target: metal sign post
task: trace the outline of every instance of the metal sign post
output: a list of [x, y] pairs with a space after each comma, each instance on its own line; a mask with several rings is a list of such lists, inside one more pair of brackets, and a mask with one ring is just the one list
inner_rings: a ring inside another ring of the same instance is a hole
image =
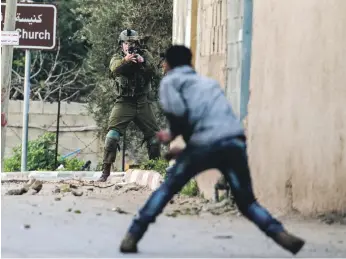
[[[14, 28], [19, 35], [19, 44], [15, 48], [26, 49], [25, 58], [25, 71], [24, 94], [23, 121], [22, 136], [22, 147], [21, 170], [22, 172], [27, 170], [27, 155], [28, 133], [28, 125], [29, 117], [28, 119], [30, 95], [30, 78], [31, 56], [30, 49], [35, 50], [54, 50], [56, 46], [56, 36], [57, 14], [56, 6], [51, 4], [17, 4], [17, 11], [15, 19], [16, 23]], [[3, 29], [6, 11], [6, 4], [1, 2], [1, 29]], [[3, 135], [2, 140], [3, 142]]]
[[30, 75], [31, 59], [31, 55], [30, 50], [26, 50], [25, 53], [25, 71], [24, 92], [24, 98], [23, 117], [22, 138], [22, 146], [21, 167], [21, 171], [23, 172], [27, 171], [27, 153], [28, 147], [27, 149], [28, 139], [28, 124], [29, 120], [28, 116], [29, 112], [30, 88]]

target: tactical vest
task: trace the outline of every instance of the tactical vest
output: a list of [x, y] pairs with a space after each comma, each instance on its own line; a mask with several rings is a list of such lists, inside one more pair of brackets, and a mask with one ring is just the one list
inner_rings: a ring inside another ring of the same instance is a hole
[[[133, 63], [133, 70], [128, 72], [130, 73], [129, 74], [125, 76], [124, 75], [118, 76], [120, 77], [115, 78], [115, 87], [116, 93], [118, 96], [127, 97], [134, 97], [146, 94], [148, 94], [150, 90], [151, 81], [152, 77], [152, 73], [145, 72], [143, 68], [138, 64]], [[147, 66], [147, 64], [145, 64], [141, 66]], [[146, 59], [146, 57], [144, 54], [144, 59]]]

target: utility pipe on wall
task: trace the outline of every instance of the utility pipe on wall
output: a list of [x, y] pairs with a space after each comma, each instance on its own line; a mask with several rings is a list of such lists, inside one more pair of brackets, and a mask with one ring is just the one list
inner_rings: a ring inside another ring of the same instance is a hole
[[243, 28], [243, 35], [242, 58], [242, 69], [241, 78], [240, 101], [240, 119], [242, 120], [246, 117], [249, 98], [250, 77], [251, 65], [251, 56], [252, 34], [252, 28], [253, 6], [253, 0], [244, 0], [244, 5]]

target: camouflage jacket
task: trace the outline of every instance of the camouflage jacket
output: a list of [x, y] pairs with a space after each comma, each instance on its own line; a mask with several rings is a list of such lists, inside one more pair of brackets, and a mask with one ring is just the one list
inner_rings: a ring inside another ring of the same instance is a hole
[[118, 54], [113, 55], [109, 67], [111, 76], [114, 80], [115, 91], [117, 96], [126, 97], [133, 97], [145, 94], [148, 94], [151, 89], [151, 82], [152, 80], [158, 72], [154, 64], [154, 60], [151, 54], [146, 50], [144, 50], [143, 59], [144, 57], [145, 62], [141, 64], [130, 62], [126, 62], [124, 59], [124, 55]]

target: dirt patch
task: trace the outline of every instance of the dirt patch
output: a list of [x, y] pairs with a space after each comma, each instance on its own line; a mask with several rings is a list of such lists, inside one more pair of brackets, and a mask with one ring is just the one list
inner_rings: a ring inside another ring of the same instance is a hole
[[207, 200], [200, 198], [195, 197], [195, 198], [183, 196], [184, 195], [179, 195], [172, 200], [165, 210], [165, 213], [167, 216], [174, 217], [181, 215], [191, 215], [189, 216], [206, 214], [219, 215], [240, 215], [235, 207], [230, 200], [224, 200], [218, 203], [211, 203]]
[[[34, 195], [39, 196], [52, 196], [52, 200], [58, 202], [68, 196], [74, 196], [74, 199], [97, 199], [110, 201], [114, 205], [108, 209], [121, 214], [133, 214], [137, 213], [138, 209], [142, 207], [152, 192], [149, 188], [133, 184], [127, 184], [125, 185], [120, 182], [115, 184], [92, 182], [94, 181], [68, 180], [69, 181], [42, 182], [42, 189]], [[176, 195], [165, 208], [164, 213], [166, 216], [175, 217], [183, 215], [190, 216], [195, 216], [203, 214], [222, 215], [228, 214], [229, 215], [239, 214], [236, 209], [230, 201], [224, 200], [218, 203], [212, 203], [200, 197], [189, 197], [182, 195]], [[2, 183], [2, 195], [8, 195], [9, 190], [18, 189], [29, 183], [14, 181], [10, 182]], [[29, 192], [22, 194], [29, 195]]]
[[333, 212], [322, 214], [318, 216], [318, 219], [322, 222], [329, 225], [333, 224], [337, 224], [346, 225], [346, 212], [342, 213], [343, 212], [337, 212], [333, 211]]

